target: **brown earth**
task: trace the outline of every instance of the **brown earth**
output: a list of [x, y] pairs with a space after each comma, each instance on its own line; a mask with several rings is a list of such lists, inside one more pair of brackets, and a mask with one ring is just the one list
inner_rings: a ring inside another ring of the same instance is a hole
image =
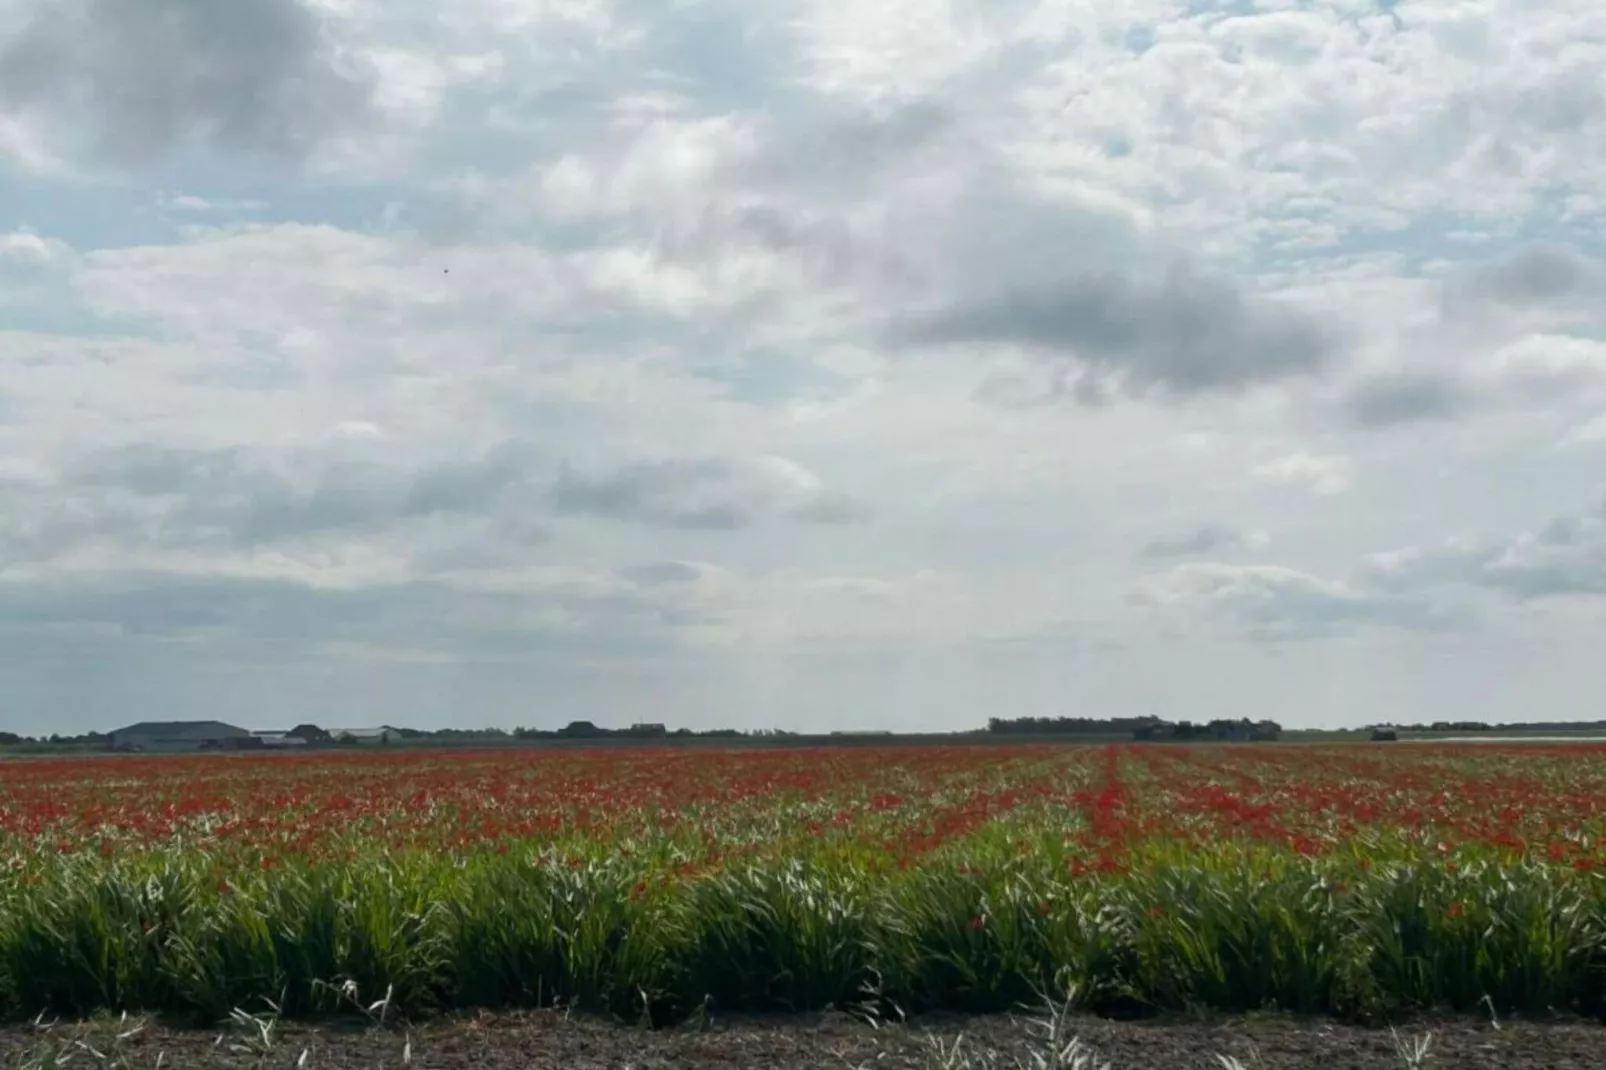
[[[1004, 1016], [935, 1018], [877, 1028], [843, 1014], [717, 1019], [707, 1025], [650, 1031], [588, 1017], [540, 1012], [476, 1016], [428, 1023], [411, 1028], [278, 1024], [266, 1038], [234, 1025], [217, 1032], [147, 1026], [118, 1040], [138, 1023], [109, 1022], [0, 1029], [0, 1067], [32, 1070], [61, 1065], [61, 1055], [74, 1055], [66, 1065], [113, 1070], [183, 1070], [194, 1068], [345, 1070], [400, 1067], [447, 1070], [788, 1070], [799, 1068], [926, 1070], [934, 1067], [932, 1037], [1021, 1054], [1034, 1042], [1028, 1022]], [[1318, 1067], [1322, 1070], [1400, 1070], [1404, 1065], [1391, 1032], [1271, 1016], [1201, 1021], [1122, 1022], [1074, 1018], [1073, 1030], [1116, 1070], [1222, 1070], [1217, 1054], [1235, 1056], [1250, 1070]], [[1421, 1066], [1443, 1070], [1593, 1070], [1606, 1067], [1606, 1027], [1592, 1022], [1501, 1023], [1457, 1019], [1419, 1021], [1399, 1031], [1402, 1041], [1432, 1033], [1431, 1053]]]

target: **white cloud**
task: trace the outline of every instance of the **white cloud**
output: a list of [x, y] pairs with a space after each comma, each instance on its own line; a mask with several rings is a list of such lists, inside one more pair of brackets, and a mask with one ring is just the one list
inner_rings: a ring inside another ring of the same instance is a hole
[[1250, 472], [1253, 477], [1266, 483], [1302, 487], [1317, 495], [1334, 495], [1344, 493], [1353, 485], [1354, 467], [1349, 457], [1334, 455], [1316, 455], [1298, 452], [1261, 463]]
[[1569, 433], [1567, 441], [1573, 444], [1590, 444], [1600, 442], [1606, 442], [1606, 412], [1604, 412], [1577, 426]]
[[662, 9], [597, 0], [248, 0], [222, 22], [189, 3], [131, 23], [110, 0], [0, 0], [0, 164], [8, 214], [0, 224], [0, 675], [21, 721], [88, 726], [239, 694], [239, 719], [389, 702], [397, 720], [518, 722], [538, 687], [551, 720], [964, 727], [1001, 708], [1367, 720], [1392, 703], [1399, 717], [1594, 711], [1590, 681], [1601, 639], [1599, 489], [1606, 406], [1606, 102], [1599, 85], [1606, 14], [1586, 0], [1200, 5], [1171, 0], [902, 0], [889, 6], [694, 4]]
[[47, 267], [57, 263], [71, 255], [70, 247], [58, 240], [45, 238], [29, 230], [9, 233], [0, 233], [0, 258], [20, 266]]
[[1162, 582], [1144, 587], [1144, 597], [1161, 606], [1201, 604], [1220, 611], [1241, 623], [1252, 637], [1264, 640], [1313, 639], [1371, 626], [1439, 630], [1453, 623], [1450, 613], [1423, 599], [1326, 579], [1279, 566], [1237, 566], [1217, 564], [1189, 564], [1173, 570]]

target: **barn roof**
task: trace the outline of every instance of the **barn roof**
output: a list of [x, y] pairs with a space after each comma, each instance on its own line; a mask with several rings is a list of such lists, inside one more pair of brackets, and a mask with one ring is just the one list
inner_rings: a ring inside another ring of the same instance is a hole
[[113, 731], [113, 735], [134, 734], [184, 738], [210, 738], [222, 735], [242, 736], [249, 734], [243, 729], [217, 721], [179, 721], [175, 722], [141, 722]]

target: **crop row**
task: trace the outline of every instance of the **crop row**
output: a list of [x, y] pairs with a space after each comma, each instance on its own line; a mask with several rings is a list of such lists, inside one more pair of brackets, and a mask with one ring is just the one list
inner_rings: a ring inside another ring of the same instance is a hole
[[1284, 851], [1142, 849], [1123, 871], [1069, 878], [1045, 858], [1011, 856], [1007, 841], [983, 836], [967, 861], [889, 872], [790, 864], [742, 865], [680, 881], [602, 857], [579, 865], [552, 856], [452, 858], [377, 855], [342, 864], [288, 865], [220, 887], [206, 862], [173, 855], [129, 865], [85, 859], [0, 894], [0, 1005], [12, 1016], [127, 1008], [220, 1016], [270, 999], [289, 1015], [334, 1010], [348, 986], [415, 1013], [451, 1007], [571, 1004], [671, 1019], [703, 1007], [800, 1009], [878, 1000], [883, 1010], [1002, 1009], [1071, 987], [1094, 1011], [1139, 1012], [1163, 1008], [1288, 1009], [1364, 1017], [1435, 1006], [1513, 1011], [1600, 1010], [1606, 990], [1606, 878], [1541, 862], [1440, 864], [1303, 858]]
[[280, 759], [169, 758], [9, 764], [0, 778], [0, 1015], [130, 1009], [215, 1017], [270, 1001], [290, 1015], [331, 1012], [358, 992], [412, 1013], [476, 1006], [571, 1004], [664, 1020], [706, 1009], [807, 1008], [875, 1001], [882, 1010], [1001, 1009], [1066, 991], [1099, 1012], [1272, 1007], [1366, 1018], [1432, 1007], [1598, 1011], [1606, 1001], [1606, 750], [1597, 749], [1355, 748], [980, 747], [799, 752], [509, 752]]

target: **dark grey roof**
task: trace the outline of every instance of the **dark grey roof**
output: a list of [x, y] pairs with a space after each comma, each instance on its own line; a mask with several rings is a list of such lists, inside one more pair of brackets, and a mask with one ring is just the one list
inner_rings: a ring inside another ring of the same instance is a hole
[[245, 736], [250, 734], [245, 730], [218, 721], [190, 721], [186, 722], [142, 722], [116, 730], [113, 735], [131, 734], [186, 738], [209, 738], [221, 736]]

